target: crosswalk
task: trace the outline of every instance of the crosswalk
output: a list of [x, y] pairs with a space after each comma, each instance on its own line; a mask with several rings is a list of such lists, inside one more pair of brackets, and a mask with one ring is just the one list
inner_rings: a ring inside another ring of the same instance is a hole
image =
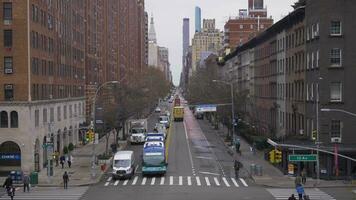
[[[330, 195], [324, 192], [317, 188], [308, 188], [306, 189], [305, 190], [305, 194], [309, 196], [310, 200], [337, 200], [334, 198]], [[294, 194], [297, 199], [298, 196], [295, 189], [267, 189], [268, 192], [272, 194], [273, 197], [277, 200], [283, 200], [287, 199], [292, 195], [290, 194]]]
[[152, 186], [195, 186], [216, 187], [226, 187], [230, 188], [249, 187], [247, 181], [242, 178], [236, 178], [205, 176], [206, 177], [194, 176], [177, 176], [155, 177], [147, 177], [135, 176], [130, 180], [112, 180], [112, 176], [107, 178], [104, 184], [105, 187], [112, 186], [143, 186], [147, 185]]
[[[30, 192], [23, 193], [22, 188], [19, 188], [16, 190], [14, 199], [19, 200], [79, 200], [84, 194], [88, 189], [88, 187], [68, 187], [68, 189], [64, 190], [63, 188], [55, 187], [49, 187], [39, 188], [35, 187], [30, 189]], [[0, 200], [4, 199], [9, 200], [9, 195], [5, 194], [0, 197]]]

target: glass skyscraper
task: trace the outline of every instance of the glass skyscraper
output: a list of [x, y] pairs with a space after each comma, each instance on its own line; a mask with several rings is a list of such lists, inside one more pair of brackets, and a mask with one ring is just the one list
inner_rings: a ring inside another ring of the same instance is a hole
[[201, 32], [201, 8], [197, 6], [195, 8], [195, 32]]

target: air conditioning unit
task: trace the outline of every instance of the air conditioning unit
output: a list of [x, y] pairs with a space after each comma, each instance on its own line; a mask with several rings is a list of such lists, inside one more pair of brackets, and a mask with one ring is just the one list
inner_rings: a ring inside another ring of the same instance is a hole
[[7, 85], [5, 85], [5, 89], [10, 89], [8, 90], [13, 89], [13, 85], [9, 84]]
[[5, 74], [12, 74], [13, 73], [13, 69], [9, 68], [7, 69], [5, 69]]
[[12, 20], [4, 20], [4, 25], [11, 25], [12, 24]]
[[331, 143], [341, 143], [341, 137], [332, 137], [331, 139]]

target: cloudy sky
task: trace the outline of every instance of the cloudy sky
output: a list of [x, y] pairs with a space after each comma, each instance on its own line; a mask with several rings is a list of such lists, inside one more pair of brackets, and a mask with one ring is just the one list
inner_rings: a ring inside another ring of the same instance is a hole
[[[191, 33], [190, 37], [192, 38], [194, 33], [194, 10], [196, 5], [202, 8], [202, 19], [216, 19], [217, 28], [223, 31], [223, 27], [229, 16], [237, 16], [239, 9], [247, 8], [248, 0], [146, 0], [146, 10], [151, 17], [153, 13], [157, 35], [158, 44], [169, 48], [169, 56], [174, 84], [178, 86], [181, 71], [182, 69], [182, 28], [183, 18], [187, 17], [190, 18], [190, 29]], [[265, 6], [267, 6], [269, 16], [272, 16], [275, 22], [279, 20], [293, 10], [291, 6], [296, 0], [265, 0]]]

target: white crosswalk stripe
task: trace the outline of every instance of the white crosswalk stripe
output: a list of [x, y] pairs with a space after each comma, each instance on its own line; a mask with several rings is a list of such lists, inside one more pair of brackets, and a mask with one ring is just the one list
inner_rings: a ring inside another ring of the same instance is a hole
[[[310, 200], [337, 200], [334, 198], [330, 195], [322, 191], [317, 188], [306, 188], [305, 190], [305, 194], [309, 196]], [[288, 199], [293, 193], [298, 199], [298, 196], [295, 189], [265, 189], [270, 193], [271, 193], [273, 197], [277, 200], [283, 200]]]
[[134, 180], [128, 179], [122, 181], [118, 180], [111, 180], [110, 182], [106, 181], [104, 184], [105, 187], [112, 186], [124, 186], [129, 185], [134, 186], [138, 185], [143, 186], [147, 185], [154, 186], [159, 185], [164, 186], [162, 185], [177, 186], [204, 186], [211, 187], [209, 186], [217, 187], [239, 188], [241, 184], [244, 187], [248, 187], [247, 181], [242, 178], [235, 179], [235, 178], [211, 176], [202, 176], [204, 177], [195, 176], [195, 178], [190, 176], [169, 176], [166, 183], [166, 177], [146, 177], [136, 176], [132, 179]]
[[[68, 189], [64, 190], [63, 188], [55, 187], [50, 188], [46, 187], [47, 188], [31, 188], [30, 192], [28, 193], [24, 193], [20, 190], [15, 193], [15, 195], [14, 199], [23, 200], [79, 200], [84, 194], [87, 191], [88, 187], [68, 187]], [[6, 200], [10, 199], [8, 195], [4, 193], [4, 195], [0, 197], [1, 200], [3, 199]]]

